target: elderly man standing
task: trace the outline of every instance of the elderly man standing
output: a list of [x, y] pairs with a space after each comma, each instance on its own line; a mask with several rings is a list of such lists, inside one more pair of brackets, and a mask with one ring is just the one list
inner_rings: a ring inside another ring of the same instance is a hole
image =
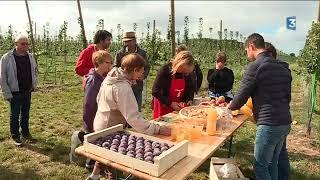
[[12, 50], [2, 56], [1, 61], [1, 70], [0, 81], [3, 94], [4, 98], [9, 101], [10, 107], [10, 130], [12, 138], [17, 146], [20, 146], [22, 143], [20, 136], [19, 127], [21, 127], [21, 133], [23, 138], [33, 141], [34, 140], [31, 135], [29, 129], [29, 114], [31, 102], [31, 93], [36, 87], [38, 75], [38, 71], [37, 64], [32, 54], [28, 52], [28, 46], [29, 44], [27, 36], [18, 36], [15, 41], [16, 47]]
[[148, 75], [150, 70], [150, 66], [148, 62], [147, 56], [145, 50], [139, 47], [136, 41], [136, 37], [134, 32], [125, 32], [122, 40], [124, 44], [124, 46], [116, 55], [115, 61], [115, 65], [116, 67], [120, 67], [121, 65], [121, 61], [124, 56], [131, 53], [136, 53], [140, 55], [146, 60], [147, 64], [145, 67], [144, 77], [140, 80], [138, 80], [137, 79], [136, 84], [135, 83], [132, 87], [134, 94], [138, 104], [139, 111], [141, 111], [142, 101], [143, 81], [144, 80], [142, 79], [146, 79]]

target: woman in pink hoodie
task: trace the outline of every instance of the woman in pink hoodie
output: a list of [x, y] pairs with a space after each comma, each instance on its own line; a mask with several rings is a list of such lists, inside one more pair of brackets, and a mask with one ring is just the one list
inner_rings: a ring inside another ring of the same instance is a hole
[[[137, 80], [143, 79], [144, 75], [144, 67], [146, 64], [145, 60], [138, 54], [135, 53], [124, 56], [122, 60], [121, 67], [114, 67], [109, 73], [102, 83], [100, 90], [97, 97], [97, 101], [98, 107], [94, 121], [93, 127], [95, 132], [115, 125], [122, 124], [126, 127], [128, 124], [132, 127], [137, 131], [141, 133], [152, 135], [156, 134], [160, 134], [169, 136], [171, 132], [170, 128], [166, 126], [162, 126], [145, 120], [141, 112], [139, 112], [138, 105], [131, 87], [133, 83]], [[101, 163], [96, 163], [92, 173], [87, 179], [99, 179], [99, 175], [101, 167]], [[110, 172], [108, 176], [112, 176]], [[113, 177], [108, 177], [111, 179]]]

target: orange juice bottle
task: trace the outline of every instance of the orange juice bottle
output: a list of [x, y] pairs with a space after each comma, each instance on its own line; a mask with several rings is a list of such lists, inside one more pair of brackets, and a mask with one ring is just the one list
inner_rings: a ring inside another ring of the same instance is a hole
[[209, 109], [208, 112], [207, 123], [206, 130], [208, 135], [214, 135], [216, 131], [216, 123], [218, 116], [216, 109]]

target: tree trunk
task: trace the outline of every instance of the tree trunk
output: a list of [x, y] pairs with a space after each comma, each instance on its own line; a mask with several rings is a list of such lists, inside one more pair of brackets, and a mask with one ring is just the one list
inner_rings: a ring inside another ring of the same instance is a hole
[[175, 13], [174, 4], [174, 0], [171, 0], [171, 47], [172, 57], [175, 56]]
[[80, 0], [77, 0], [78, 9], [79, 13], [80, 23], [81, 31], [83, 38], [83, 48], [86, 48], [88, 45], [87, 39], [86, 38], [84, 24], [82, 14], [80, 3]]
[[35, 49], [35, 42], [33, 36], [33, 30], [31, 18], [29, 9], [28, 2], [29, 1], [25, 0], [26, 7], [27, 11], [28, 18], [30, 31], [30, 36], [32, 48], [32, 52], [34, 55], [36, 62], [37, 64], [37, 61]]

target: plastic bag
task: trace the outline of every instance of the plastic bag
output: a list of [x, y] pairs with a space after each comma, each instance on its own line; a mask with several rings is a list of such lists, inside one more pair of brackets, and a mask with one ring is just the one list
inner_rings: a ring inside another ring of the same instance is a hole
[[221, 172], [223, 178], [238, 178], [237, 172], [237, 168], [236, 165], [229, 163], [224, 164], [220, 169], [220, 173]]

